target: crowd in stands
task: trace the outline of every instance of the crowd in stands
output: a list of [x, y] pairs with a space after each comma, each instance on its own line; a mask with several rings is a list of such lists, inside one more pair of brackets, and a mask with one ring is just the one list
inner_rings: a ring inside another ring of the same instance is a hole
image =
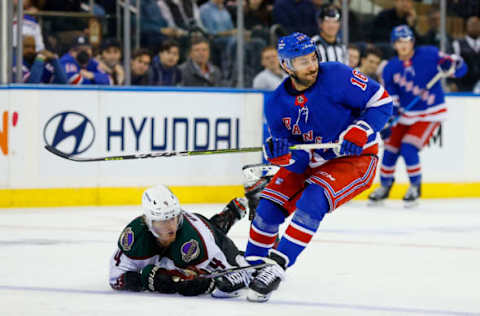
[[[440, 46], [440, 11], [436, 1], [427, 1], [430, 5], [428, 11], [421, 11], [425, 27], [419, 28], [419, 15], [415, 6], [423, 1], [405, 0], [391, 0], [392, 7], [383, 9], [377, 14], [366, 15], [350, 10], [348, 15], [350, 44], [346, 47], [342, 40], [342, 13], [340, 0], [244, 0], [244, 82], [246, 87], [272, 91], [286, 76], [279, 66], [275, 47], [278, 37], [294, 32], [302, 32], [313, 37], [322, 61], [338, 61], [358, 69], [374, 79], [381, 78], [382, 67], [394, 54], [390, 41], [390, 32], [396, 25], [407, 24], [415, 31], [416, 45], [429, 45]], [[236, 62], [237, 48], [237, 0], [141, 0], [140, 5], [140, 25], [141, 39], [141, 48], [132, 52], [130, 67], [131, 85], [220, 87], [234, 87], [237, 83], [238, 66]], [[66, 17], [53, 17], [48, 27], [56, 32], [44, 32], [34, 15], [44, 11], [93, 12], [97, 17], [115, 16], [115, 1], [95, 0], [93, 8], [88, 7], [90, 0], [23, 0], [25, 13], [22, 26], [23, 44], [23, 82], [30, 83], [124, 85], [126, 81], [123, 65], [123, 44], [115, 39], [111, 19], [106, 22], [109, 33], [101, 39], [94, 40], [86, 20], [75, 21]], [[448, 13], [462, 19], [464, 26], [462, 36], [447, 35], [446, 52], [462, 56], [469, 68], [468, 74], [462, 78], [448, 81], [449, 91], [474, 91], [480, 93], [480, 2], [473, 0], [448, 0]], [[13, 20], [14, 35], [17, 23]]]

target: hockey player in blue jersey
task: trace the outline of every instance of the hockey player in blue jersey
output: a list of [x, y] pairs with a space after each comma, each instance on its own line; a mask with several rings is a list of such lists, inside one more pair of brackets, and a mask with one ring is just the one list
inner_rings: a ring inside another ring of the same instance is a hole
[[[466, 73], [467, 67], [460, 56], [443, 54], [435, 46], [422, 46], [414, 48], [414, 35], [411, 29], [405, 25], [395, 27], [391, 34], [391, 41], [398, 55], [390, 60], [383, 70], [383, 79], [385, 87], [394, 100], [394, 116], [399, 122], [385, 132], [384, 152], [380, 170], [381, 186], [368, 196], [371, 204], [378, 204], [388, 197], [394, 181], [395, 167], [398, 157], [402, 156], [406, 164], [410, 185], [403, 199], [406, 207], [411, 207], [416, 205], [421, 194], [421, 166], [419, 156], [419, 152], [427, 143], [446, 115], [446, 108], [444, 94], [440, 81], [433, 85], [429, 90], [424, 89], [428, 82], [440, 71], [446, 74], [450, 71], [452, 76], [461, 77]], [[411, 101], [420, 96], [419, 101], [411, 105]]]
[[[252, 263], [256, 263], [255, 257], [269, 257], [277, 263], [263, 268], [249, 284], [248, 300], [256, 302], [266, 302], [284, 277], [286, 269], [294, 264], [298, 256], [309, 243], [325, 214], [334, 210], [368, 188], [373, 181], [378, 159], [376, 155], [378, 150], [377, 132], [382, 129], [393, 111], [391, 98], [381, 85], [360, 73], [338, 62], [320, 62], [314, 43], [307, 35], [295, 33], [280, 39], [277, 47], [281, 66], [290, 76], [266, 99], [265, 114], [271, 135], [264, 145], [265, 154], [270, 162], [281, 167], [262, 193], [255, 217], [252, 223], [245, 257]], [[328, 143], [339, 142], [338, 150], [289, 151], [289, 144], [310, 143]], [[290, 214], [295, 214], [275, 250], [271, 249], [277, 237], [279, 226]]]

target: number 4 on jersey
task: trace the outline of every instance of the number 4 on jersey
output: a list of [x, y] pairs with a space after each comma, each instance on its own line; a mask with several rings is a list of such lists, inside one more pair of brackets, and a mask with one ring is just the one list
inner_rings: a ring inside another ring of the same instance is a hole
[[364, 91], [366, 90], [368, 79], [368, 77], [356, 70], [352, 70], [353, 78], [350, 78], [350, 80], [351, 84], [352, 84], [359, 87]]

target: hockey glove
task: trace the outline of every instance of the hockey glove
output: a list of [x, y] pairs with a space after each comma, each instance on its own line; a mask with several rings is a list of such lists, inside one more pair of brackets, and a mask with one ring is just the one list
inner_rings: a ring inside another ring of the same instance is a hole
[[366, 123], [362, 121], [355, 124], [349, 126], [345, 131], [341, 133], [339, 139], [340, 146], [339, 155], [360, 155], [363, 149], [363, 146], [367, 143], [368, 137], [368, 133], [373, 131], [370, 126]]
[[249, 211], [248, 218], [251, 222], [255, 216], [255, 212], [257, 207], [260, 200], [260, 194], [270, 181], [275, 173], [279, 170], [279, 167], [268, 164], [255, 164], [251, 165], [246, 165], [242, 167], [244, 185], [245, 195], [248, 201], [248, 207]]
[[142, 283], [144, 287], [150, 291], [154, 292], [167, 293], [173, 293], [177, 292], [177, 283], [173, 279], [175, 275], [174, 271], [169, 271], [158, 266], [152, 264], [147, 266], [142, 270], [141, 277]]
[[210, 293], [214, 289], [215, 285], [214, 280], [210, 278], [194, 278], [196, 279], [179, 281], [177, 285], [177, 289], [179, 294], [186, 296], [195, 296], [200, 295], [206, 293]]
[[387, 122], [384, 128], [380, 131], [380, 135], [383, 141], [387, 139], [391, 136], [392, 132], [393, 120], [394, 122], [395, 118], [394, 116], [391, 116]]
[[283, 138], [268, 138], [266, 142], [263, 147], [266, 158], [269, 162], [275, 165], [282, 166], [287, 166], [293, 163], [292, 159], [291, 161], [292, 153], [290, 152], [288, 140]]
[[143, 287], [140, 273], [138, 273], [134, 271], [127, 271], [118, 278], [117, 277], [116, 283], [111, 285], [113, 289], [120, 290], [124, 290], [138, 292], [144, 289], [143, 288]]
[[454, 55], [444, 55], [438, 62], [438, 66], [443, 73], [448, 76], [453, 76], [455, 70], [459, 68], [463, 61], [463, 59], [459, 56], [452, 54]]

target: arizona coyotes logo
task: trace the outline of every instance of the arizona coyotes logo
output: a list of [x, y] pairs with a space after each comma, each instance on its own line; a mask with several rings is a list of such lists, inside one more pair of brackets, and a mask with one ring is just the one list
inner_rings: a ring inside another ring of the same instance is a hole
[[286, 118], [282, 118], [282, 121], [285, 126], [288, 130], [291, 130], [291, 118], [289, 117], [284, 117]]

